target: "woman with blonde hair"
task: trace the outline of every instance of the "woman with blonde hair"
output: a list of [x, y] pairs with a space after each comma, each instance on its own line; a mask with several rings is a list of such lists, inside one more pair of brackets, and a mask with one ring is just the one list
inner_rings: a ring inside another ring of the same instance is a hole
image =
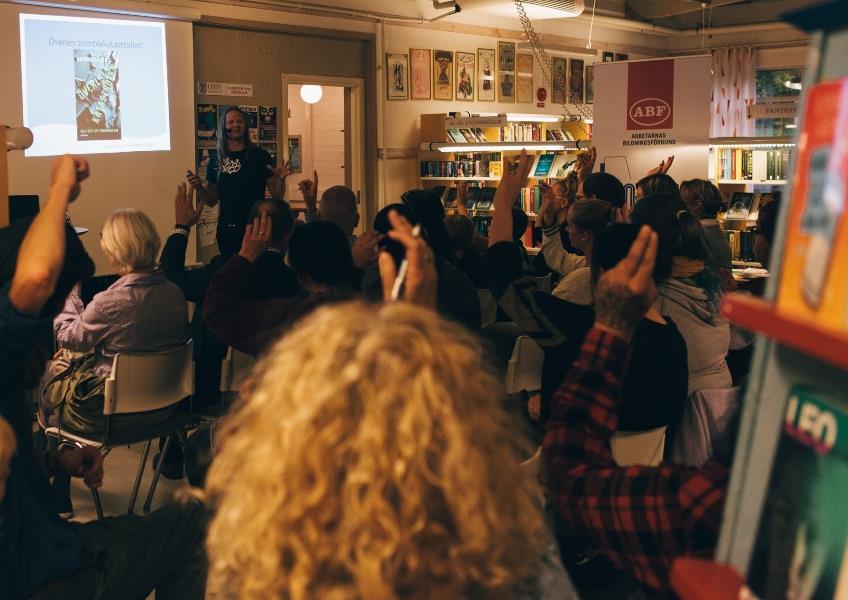
[[[179, 288], [165, 278], [157, 263], [160, 239], [153, 222], [141, 210], [126, 208], [114, 211], [104, 222], [100, 243], [101, 249], [120, 278], [103, 292], [97, 293], [86, 306], [81, 298], [78, 284], [68, 296], [63, 309], [54, 320], [54, 330], [59, 350], [48, 372], [56, 379], [43, 394], [43, 420], [58, 424], [69, 430], [89, 435], [101, 433], [106, 425], [103, 415], [103, 391], [105, 378], [110, 374], [115, 354], [126, 352], [151, 352], [175, 347], [186, 342], [188, 329], [186, 301]], [[72, 515], [69, 492], [69, 479], [58, 478], [54, 483], [54, 492], [62, 514]], [[147, 414], [142, 417], [131, 416], [112, 419], [112, 424], [118, 426], [123, 419], [132, 419], [135, 424], [151, 423], [168, 418], [172, 412], [165, 410]]]
[[[537, 483], [518, 466], [527, 442], [500, 405], [502, 390], [481, 357], [480, 347], [471, 334], [436, 315], [434, 283], [427, 308], [399, 302], [378, 308], [357, 301], [318, 309], [271, 348], [257, 367], [252, 394], [223, 424], [217, 439], [220, 448], [208, 475], [206, 492], [215, 513], [207, 540], [210, 569], [208, 591], [213, 596], [252, 598], [490, 598], [545, 597], [545, 588], [556, 588], [554, 597], [569, 597], [570, 583], [558, 563], [542, 559], [546, 538]], [[419, 275], [408, 247], [407, 283]], [[395, 278], [386, 276], [391, 267], [381, 269], [389, 290]], [[381, 256], [381, 268], [393, 259]], [[435, 274], [425, 255], [422, 263]]]

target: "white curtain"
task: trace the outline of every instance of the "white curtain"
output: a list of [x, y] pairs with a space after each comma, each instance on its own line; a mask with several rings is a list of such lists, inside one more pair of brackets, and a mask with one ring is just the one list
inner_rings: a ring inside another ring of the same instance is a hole
[[711, 118], [710, 137], [740, 137], [753, 136], [755, 131], [753, 118], [748, 120], [746, 106], [754, 104], [756, 97], [755, 72], [755, 49], [748, 47], [722, 48], [712, 50], [712, 70], [713, 88], [711, 100]]

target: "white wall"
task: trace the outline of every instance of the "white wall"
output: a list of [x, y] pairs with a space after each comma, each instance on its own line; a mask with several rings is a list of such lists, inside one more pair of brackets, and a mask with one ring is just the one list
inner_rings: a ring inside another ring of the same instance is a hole
[[[89, 155], [92, 177], [83, 184], [83, 193], [70, 209], [73, 222], [92, 231], [81, 239], [96, 263], [98, 274], [112, 271], [99, 246], [99, 231], [107, 215], [116, 208], [133, 207], [141, 209], [152, 218], [163, 239], [174, 225], [173, 200], [176, 185], [185, 179], [185, 171], [194, 166], [194, 79], [191, 23], [166, 21], [166, 33], [171, 139], [172, 151]], [[4, 83], [0, 88], [0, 124], [21, 124], [23, 119], [21, 80], [19, 13], [126, 18], [112, 15], [7, 4], [0, 4], [0, 53], [5, 59], [3, 70]], [[13, 152], [9, 155], [10, 194], [38, 194], [43, 201], [47, 195], [51, 167], [54, 159], [50, 157], [24, 157], [23, 152]], [[190, 243], [188, 260], [194, 260], [194, 244]]]

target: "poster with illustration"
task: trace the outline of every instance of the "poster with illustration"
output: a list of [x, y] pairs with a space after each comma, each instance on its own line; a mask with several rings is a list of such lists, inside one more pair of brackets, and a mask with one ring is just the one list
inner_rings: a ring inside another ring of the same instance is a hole
[[217, 140], [217, 109], [215, 104], [210, 104], [204, 103], [196, 105], [197, 119], [197, 138], [208, 140]]
[[515, 79], [516, 57], [516, 44], [512, 42], [508, 42], [498, 41], [498, 90], [500, 102], [515, 102]]
[[74, 79], [76, 103], [77, 141], [98, 140], [120, 140], [122, 136], [121, 131], [121, 108], [119, 90], [119, 64], [117, 51], [74, 49]]
[[430, 49], [410, 49], [409, 53], [410, 73], [410, 95], [411, 99], [431, 99], [432, 89], [432, 54]]
[[453, 51], [435, 50], [433, 61], [434, 99], [439, 100], [453, 100]]
[[456, 51], [456, 100], [474, 100], [475, 90], [474, 92], [475, 74], [475, 53], [470, 53]]
[[291, 173], [298, 173], [302, 172], [302, 162], [301, 141], [302, 139], [300, 135], [289, 135], [287, 142], [287, 152]]
[[276, 142], [277, 136], [277, 106], [259, 106], [259, 136], [260, 142]]
[[389, 100], [404, 100], [408, 99], [408, 59], [406, 54], [394, 53], [386, 53], [386, 82], [387, 96]]
[[585, 103], [592, 104], [594, 99], [593, 96], [594, 74], [594, 65], [588, 65], [585, 69]]
[[567, 69], [567, 58], [555, 57], [552, 61], [553, 82], [552, 99], [552, 104], [566, 104]]
[[249, 135], [251, 142], [255, 144], [259, 142], [258, 123], [258, 113], [259, 111], [258, 106], [252, 105], [240, 105], [238, 108], [244, 113], [247, 126], [249, 131]]
[[495, 50], [489, 49], [478, 49], [478, 86], [477, 96], [479, 101], [495, 101], [495, 71], [496, 63]]
[[533, 88], [534, 60], [532, 54], [518, 54], [517, 59], [517, 69], [516, 78], [517, 82], [516, 95], [517, 102], [522, 103], [528, 103], [533, 102]]
[[570, 68], [569, 77], [569, 101], [576, 103], [582, 103], [584, 98], [584, 61], [581, 59], [569, 59]]

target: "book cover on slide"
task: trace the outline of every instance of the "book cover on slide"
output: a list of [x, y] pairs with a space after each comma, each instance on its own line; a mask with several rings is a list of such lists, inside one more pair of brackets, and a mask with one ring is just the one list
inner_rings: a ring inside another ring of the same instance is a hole
[[74, 49], [74, 58], [77, 137], [78, 141], [97, 140], [121, 140], [120, 96], [119, 91], [119, 64], [117, 51], [82, 50]]
[[753, 592], [764, 600], [824, 600], [848, 598], [848, 569], [845, 552], [848, 530], [845, 501], [848, 496], [848, 414], [842, 399], [805, 387], [795, 386], [791, 392], [757, 535], [748, 576], [748, 583]]

